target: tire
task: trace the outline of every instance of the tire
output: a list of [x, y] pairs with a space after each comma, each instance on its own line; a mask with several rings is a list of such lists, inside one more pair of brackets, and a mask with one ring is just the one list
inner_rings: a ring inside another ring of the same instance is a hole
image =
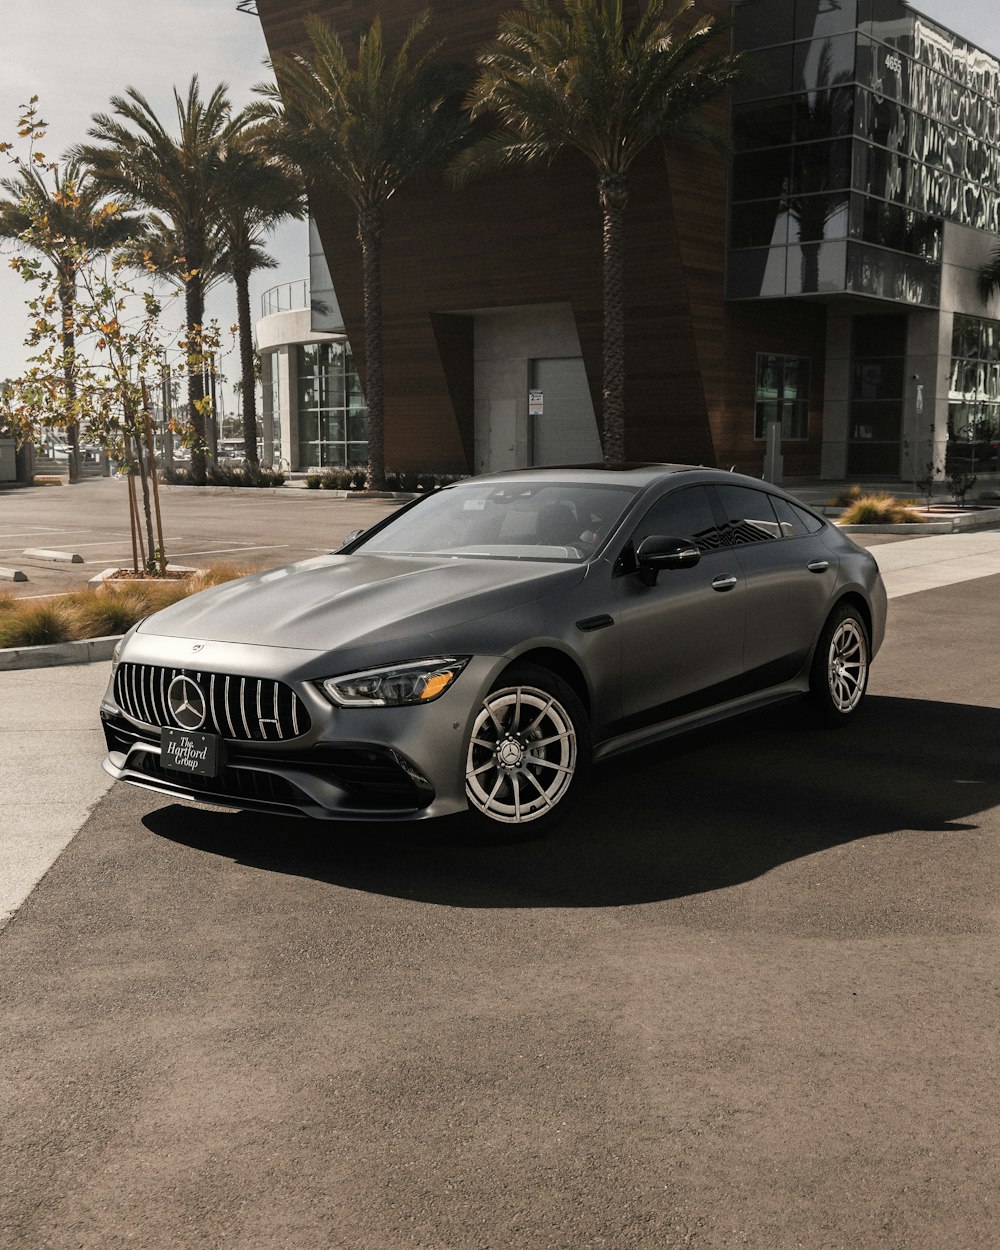
[[810, 686], [812, 708], [819, 722], [828, 727], [839, 727], [848, 723], [860, 709], [867, 687], [871, 653], [868, 630], [858, 610], [849, 604], [843, 603], [836, 607], [824, 626], [818, 641], [811, 671]]
[[479, 839], [500, 844], [540, 838], [569, 815], [590, 769], [591, 745], [588, 717], [576, 693], [560, 677], [538, 666], [518, 663], [503, 673], [484, 699], [475, 716], [465, 752], [465, 791], [469, 806], [467, 826]]

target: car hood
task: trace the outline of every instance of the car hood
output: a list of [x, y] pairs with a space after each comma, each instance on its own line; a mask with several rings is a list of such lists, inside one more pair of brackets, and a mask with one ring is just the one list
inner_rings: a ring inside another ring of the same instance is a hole
[[331, 651], [441, 631], [569, 589], [585, 576], [585, 566], [506, 560], [360, 555], [328, 555], [247, 577], [202, 591], [159, 612], [142, 623], [139, 633], [205, 641], [245, 643], [313, 651]]

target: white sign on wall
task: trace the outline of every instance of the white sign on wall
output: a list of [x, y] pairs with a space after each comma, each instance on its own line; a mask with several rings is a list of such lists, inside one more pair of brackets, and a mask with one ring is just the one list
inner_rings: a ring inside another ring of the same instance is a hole
[[528, 401], [528, 412], [529, 416], [539, 416], [543, 415], [543, 392], [540, 390], [529, 390]]

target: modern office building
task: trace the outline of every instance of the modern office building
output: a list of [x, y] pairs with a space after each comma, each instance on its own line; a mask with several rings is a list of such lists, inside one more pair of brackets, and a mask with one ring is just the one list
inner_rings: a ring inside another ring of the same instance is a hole
[[[702, 462], [762, 473], [768, 429], [779, 432], [786, 477], [913, 479], [928, 465], [994, 470], [1000, 438], [1000, 300], [982, 301], [976, 283], [1000, 231], [1000, 61], [896, 0], [705, 0], [699, 7], [730, 23], [734, 44], [747, 58], [747, 76], [732, 98], [716, 105], [709, 119], [731, 135], [732, 157], [708, 146], [673, 143], [649, 151], [632, 176], [627, 245], [627, 453], [630, 458]], [[600, 218], [594, 174], [581, 159], [568, 155], [543, 172], [501, 175], [457, 193], [436, 179], [406, 187], [387, 208], [384, 256], [386, 460], [395, 467], [469, 471], [596, 459], [601, 378]], [[392, 33], [401, 33], [423, 7], [422, 0], [258, 0], [258, 11], [272, 53], [304, 48], [304, 15], [317, 11], [346, 35], [379, 14]], [[317, 193], [311, 205], [350, 341], [362, 343], [360, 262], [350, 206]], [[493, 32], [508, 0], [466, 0], [434, 6], [432, 33], [450, 57], [471, 60]]]
[[356, 367], [315, 229], [310, 222], [310, 279], [276, 286], [262, 296], [262, 317], [256, 325], [257, 348], [261, 358], [263, 397], [263, 454], [266, 461], [297, 471], [364, 463], [367, 459], [367, 414]]

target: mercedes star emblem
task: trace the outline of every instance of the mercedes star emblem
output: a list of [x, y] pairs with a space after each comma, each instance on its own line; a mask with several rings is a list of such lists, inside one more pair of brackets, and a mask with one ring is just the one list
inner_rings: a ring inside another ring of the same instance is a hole
[[172, 680], [167, 691], [167, 699], [171, 714], [177, 725], [184, 729], [193, 730], [199, 729], [204, 725], [207, 712], [206, 700], [201, 690], [194, 680], [181, 674]]

